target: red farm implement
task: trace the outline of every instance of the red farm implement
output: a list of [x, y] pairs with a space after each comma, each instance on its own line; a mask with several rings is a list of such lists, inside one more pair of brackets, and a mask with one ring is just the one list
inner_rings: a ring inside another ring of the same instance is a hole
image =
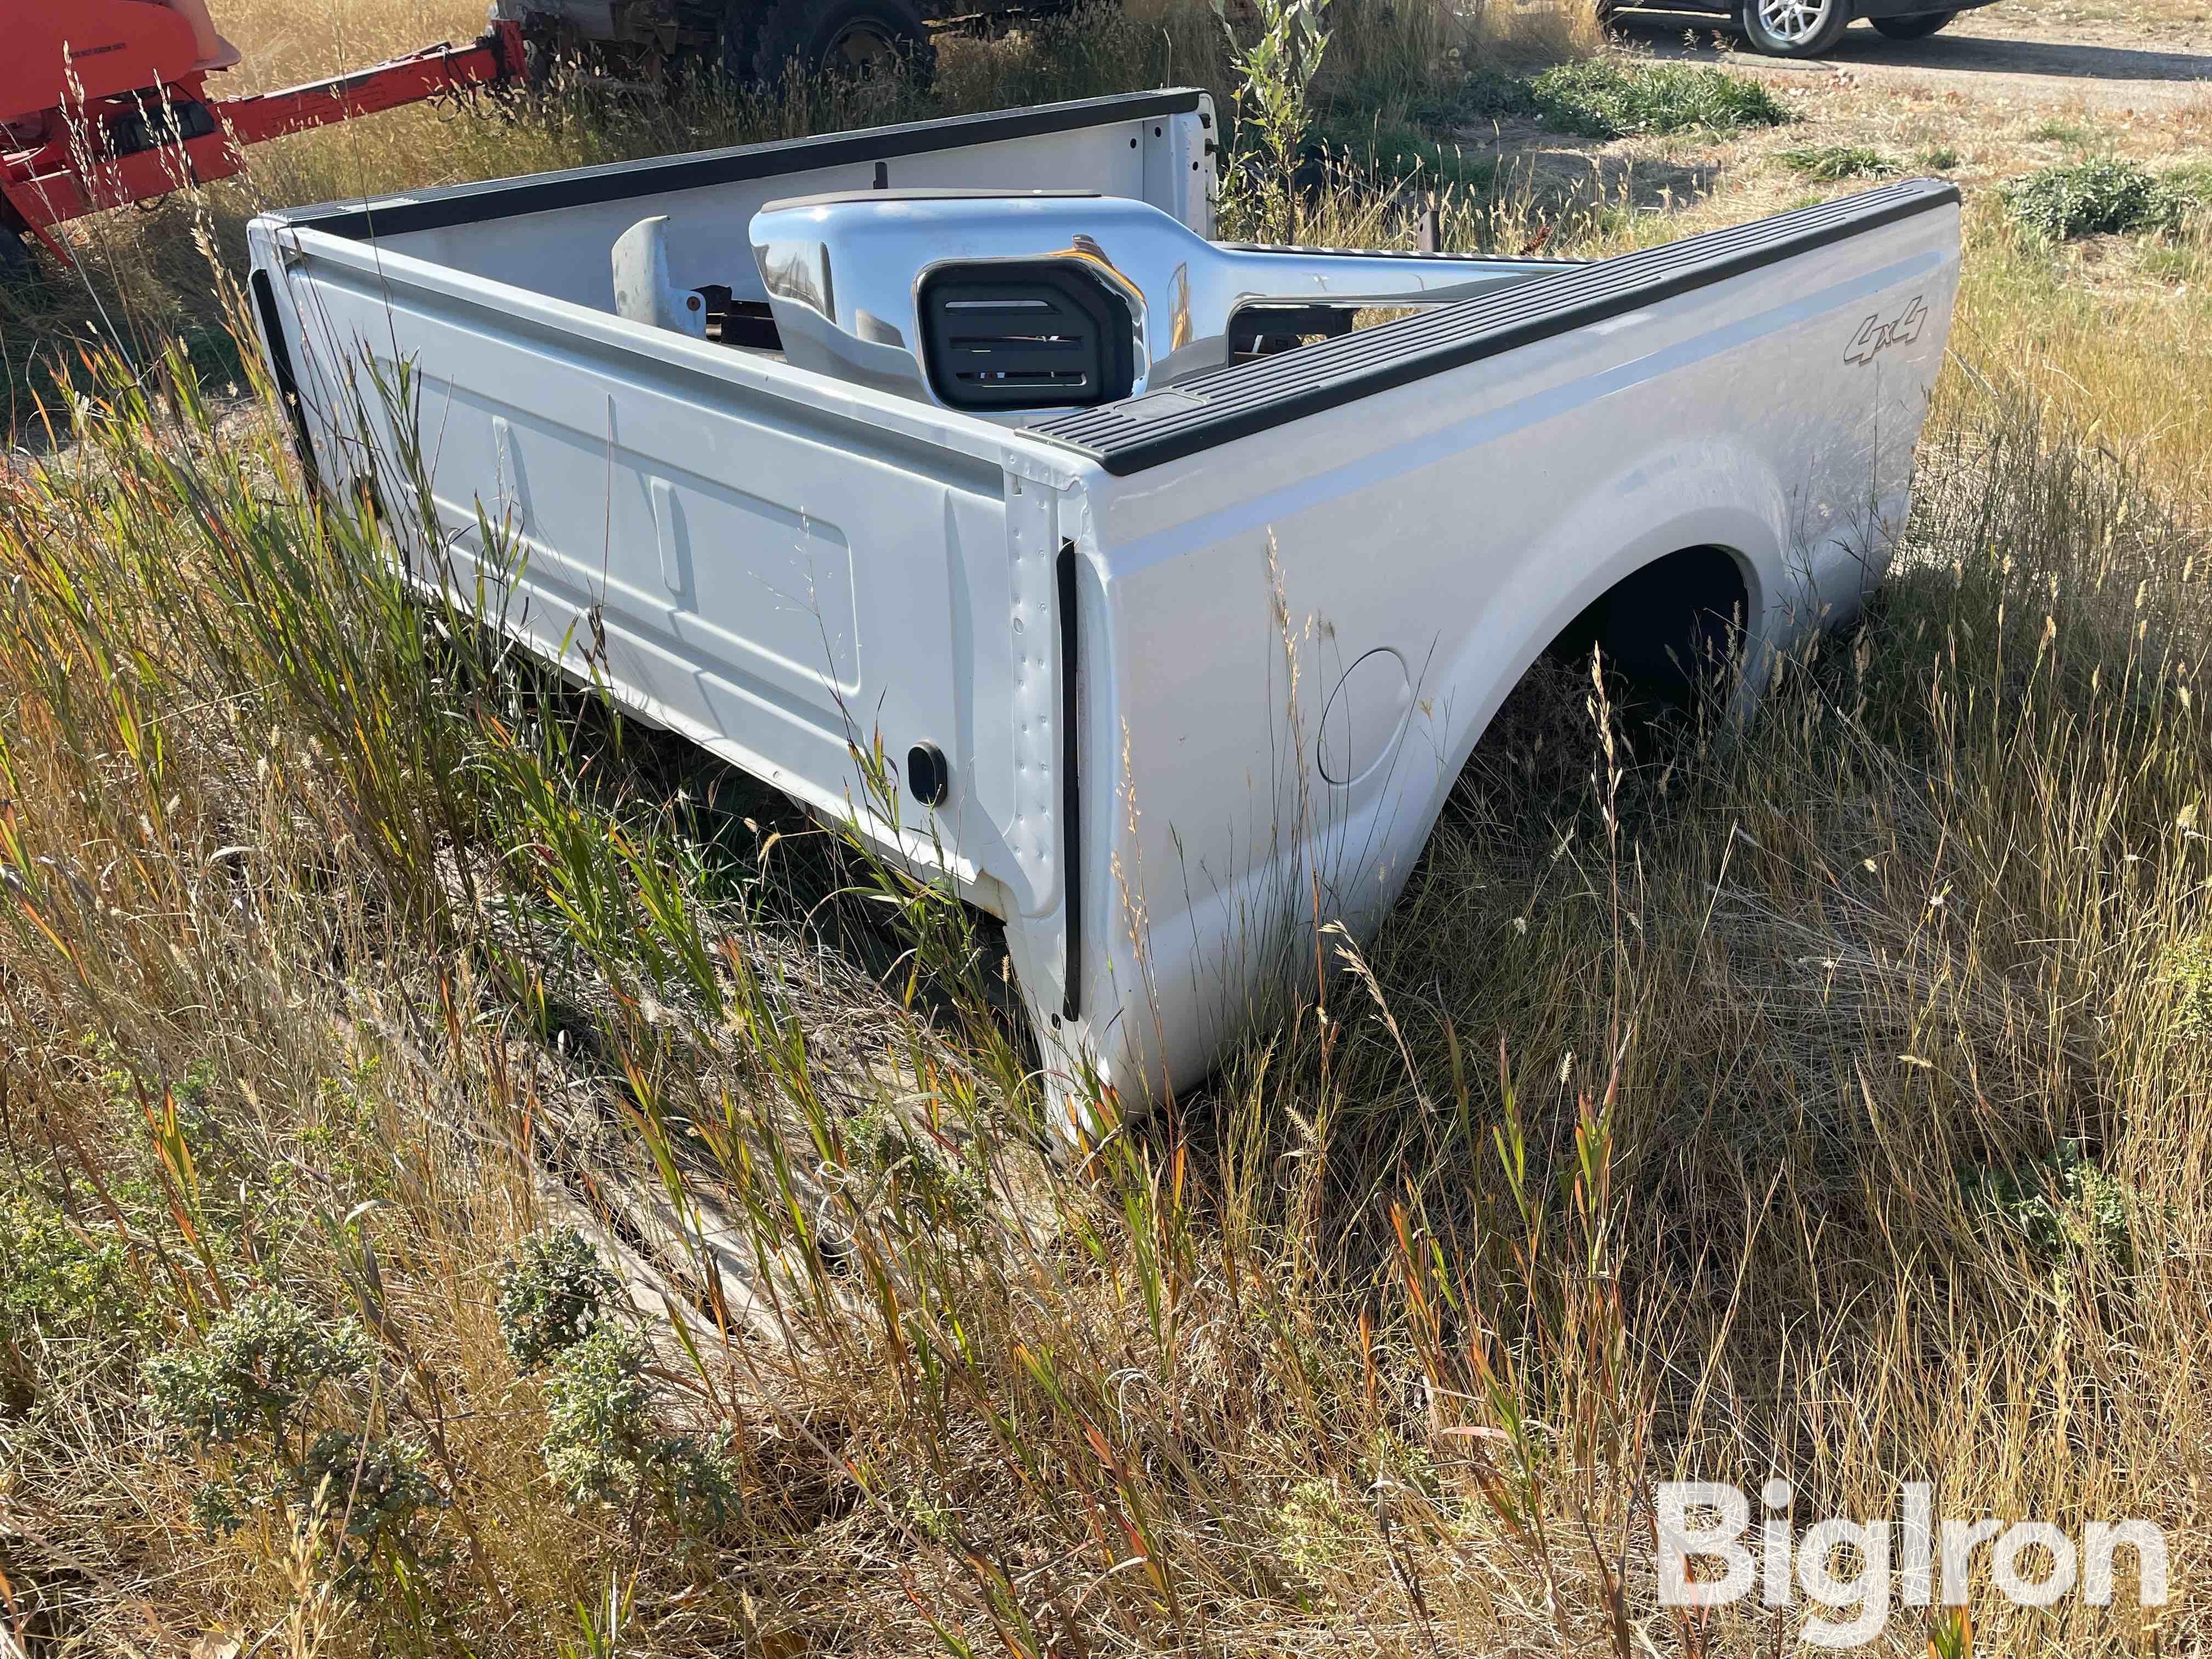
[[203, 0], [0, 0], [0, 273], [24, 261], [23, 237], [35, 237], [63, 258], [52, 227], [70, 220], [240, 172], [246, 147], [292, 133], [521, 76], [525, 45], [518, 24], [504, 21], [467, 46], [441, 46], [320, 82], [228, 100], [210, 95], [210, 79], [239, 62], [240, 55], [217, 33]]

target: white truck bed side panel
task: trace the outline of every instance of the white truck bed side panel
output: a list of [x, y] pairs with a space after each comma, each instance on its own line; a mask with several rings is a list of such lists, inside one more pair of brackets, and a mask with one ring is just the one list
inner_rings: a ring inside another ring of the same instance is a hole
[[[1097, 484], [1086, 550], [1102, 595], [1087, 672], [1111, 689], [1119, 730], [1085, 729], [1114, 776], [1089, 825], [1113, 850], [1087, 867], [1087, 908], [1113, 916], [1091, 933], [1085, 972], [1113, 1030], [1093, 1032], [1115, 1073], [1190, 1079], [1312, 963], [1312, 909], [1370, 930], [1396, 897], [1471, 747], [1535, 654], [1620, 579], [1671, 552], [1710, 545], [1735, 556], [1750, 596], [1747, 644], [1753, 664], [1816, 624], [1853, 613], [1885, 566], [1907, 514], [1912, 450], [1940, 361], [1958, 276], [1956, 207], [1905, 220], [1757, 270]], [[1886, 349], [1866, 353], [1867, 323], [1918, 318]], [[1359, 729], [1357, 763], [1324, 769], [1322, 750]]]
[[[313, 370], [301, 392], [326, 479], [374, 476], [397, 529], [410, 500], [404, 431], [414, 428], [445, 540], [437, 554], [416, 547], [418, 577], [465, 584], [513, 568], [507, 622], [538, 652], [580, 676], [600, 678], [635, 707], [824, 813], [858, 817], [920, 866], [943, 865], [980, 903], [1001, 913], [1048, 917], [1059, 905], [1061, 854], [1055, 815], [1060, 729], [1051, 619], [1055, 488], [1081, 468], [1019, 433], [837, 384], [757, 359], [319, 235], [283, 231], [295, 249], [285, 288]], [[896, 831], [870, 811], [849, 745], [880, 743], [896, 771], [914, 744], [935, 743], [953, 762], [957, 785], [934, 830], [910, 801]], [[410, 408], [391, 408], [377, 384], [395, 391], [408, 365]]]

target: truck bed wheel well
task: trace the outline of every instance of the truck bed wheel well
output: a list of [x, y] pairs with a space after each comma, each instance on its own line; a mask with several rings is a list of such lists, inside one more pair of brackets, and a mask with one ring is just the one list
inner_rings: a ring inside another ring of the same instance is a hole
[[1589, 605], [1547, 646], [1545, 655], [1581, 665], [1596, 648], [1636, 701], [1684, 708], [1694, 702], [1700, 689], [1711, 684], [1747, 623], [1750, 593], [1737, 557], [1722, 547], [1698, 546], [1677, 550], [1632, 572]]

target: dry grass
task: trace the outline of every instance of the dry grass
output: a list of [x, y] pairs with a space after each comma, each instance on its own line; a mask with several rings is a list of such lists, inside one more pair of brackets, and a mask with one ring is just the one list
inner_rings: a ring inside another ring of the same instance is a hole
[[264, 0], [230, 0], [214, 7], [220, 27], [246, 57], [221, 89], [232, 95], [290, 85], [347, 70], [395, 53], [444, 40], [464, 42], [483, 33], [486, 9], [465, 0], [310, 0], [296, 6]]
[[[1934, 1480], [1944, 1513], [2154, 1517], [2172, 1534], [2179, 1600], [2155, 1633], [2124, 1610], [1973, 1608], [1982, 1652], [2192, 1652], [2203, 1638], [2212, 1015], [2207, 839], [2205, 288], [2081, 278], [2077, 261], [2018, 242], [1983, 204], [1908, 558], [1868, 626], [1781, 674], [1752, 726], [1639, 757], [1573, 679], [1534, 688], [1485, 751], [1363, 972], [1239, 1055], [1213, 1087], [1071, 1168], [1040, 1158], [1020, 1039], [994, 1012], [990, 944], [960, 910], [832, 850], [758, 793], [528, 675], [459, 615], [404, 602], [360, 532], [302, 500], [273, 422], [216, 418], [179, 368], [86, 405], [77, 443], [0, 495], [0, 1626], [40, 1653], [185, 1652], [210, 1632], [258, 1653], [1634, 1653], [1768, 1654], [1766, 1617], [1681, 1626], [1654, 1606], [1644, 1494], [1680, 1471], [1749, 1485], [1786, 1470], [1808, 1514], [1893, 1513], [1897, 1480]], [[441, 1499], [356, 1596], [333, 1581], [329, 1528], [295, 1530], [277, 1503], [211, 1542], [187, 1512], [205, 1468], [138, 1405], [144, 1357], [201, 1344], [225, 1303], [267, 1285], [365, 1330], [375, 1390], [323, 1416], [420, 1443]], [[654, 1346], [656, 1409], [670, 1427], [726, 1427], [743, 1515], [702, 1532], [643, 1507], [563, 1504], [538, 1460], [547, 1394], [501, 1346], [495, 1282], [514, 1239], [572, 1218], [658, 1289], [630, 1317]], [[1455, 197], [1455, 238], [1595, 249], [1666, 232], [1612, 199]], [[1347, 192], [1320, 210], [1346, 241], [1404, 231], [1390, 196]], [[2050, 1188], [2049, 1221], [1987, 1196], [2072, 1155], [2094, 1181]], [[1011, 42], [994, 85], [1047, 72]], [[1884, 1651], [1919, 1655], [1926, 1632], [1900, 1617]], [[1843, 120], [1774, 141], [1865, 141]], [[1780, 185], [1744, 156], [1747, 200]]]

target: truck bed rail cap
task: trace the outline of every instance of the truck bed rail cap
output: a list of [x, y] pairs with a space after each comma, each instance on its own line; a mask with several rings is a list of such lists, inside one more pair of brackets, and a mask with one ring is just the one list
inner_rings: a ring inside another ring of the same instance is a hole
[[1030, 428], [1030, 434], [1079, 451], [1116, 475], [1131, 474], [1584, 326], [1828, 246], [1863, 232], [1960, 202], [1958, 188], [1944, 179], [1903, 181], [1844, 198], [1561, 270], [1513, 287], [1262, 360], [1207, 371], [1176, 384], [1176, 398], [1145, 398], [1064, 416]]
[[1188, 88], [1065, 101], [1014, 110], [951, 118], [448, 186], [386, 199], [371, 206], [357, 201], [340, 201], [272, 212], [272, 220], [348, 238], [388, 236], [750, 180], [836, 166], [855, 165], [1097, 127], [1113, 122], [1189, 113], [1200, 110], [1205, 93]]
[[955, 200], [1057, 199], [1100, 199], [1100, 191], [1077, 190], [1041, 190], [937, 187], [844, 190], [769, 200], [760, 210], [763, 213], [854, 203], [872, 204]]

